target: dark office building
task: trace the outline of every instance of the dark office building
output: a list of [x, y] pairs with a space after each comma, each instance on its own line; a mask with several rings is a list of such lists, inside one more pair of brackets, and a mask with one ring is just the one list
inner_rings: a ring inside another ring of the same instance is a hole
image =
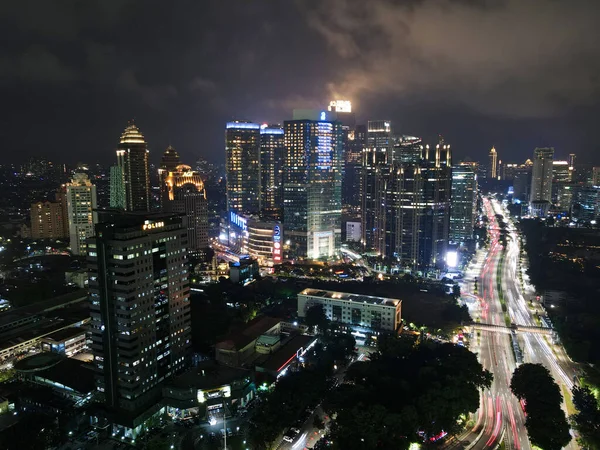
[[97, 375], [97, 388], [104, 400], [106, 419], [112, 424], [113, 430], [134, 438], [141, 429], [141, 425], [157, 407], [161, 394], [161, 385], [187, 366], [190, 343], [190, 314], [188, 272], [186, 261], [187, 234], [181, 217], [161, 214], [102, 212], [95, 229], [96, 236], [88, 240], [89, 285], [92, 349]]

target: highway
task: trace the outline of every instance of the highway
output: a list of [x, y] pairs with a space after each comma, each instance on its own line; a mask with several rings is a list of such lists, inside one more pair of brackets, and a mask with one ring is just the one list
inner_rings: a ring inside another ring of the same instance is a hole
[[[508, 215], [496, 201], [484, 198], [484, 211], [488, 219], [489, 249], [478, 254], [467, 270], [461, 288], [465, 295], [475, 296], [478, 300], [470, 311], [474, 320], [495, 325], [506, 325], [510, 323], [526, 326], [540, 326], [535, 317], [537, 310], [529, 307], [529, 301], [535, 297], [534, 289], [527, 285], [523, 293], [517, 271], [520, 255], [519, 238], [511, 222], [507, 223], [508, 238], [504, 249], [500, 241], [500, 229], [495, 214]], [[502, 440], [507, 449], [528, 450], [532, 448], [527, 436], [524, 413], [520, 404], [510, 391], [510, 382], [516, 363], [510, 333], [482, 330], [474, 333], [471, 350], [478, 353], [481, 364], [495, 376], [490, 389], [482, 393], [480, 408], [475, 417], [476, 424], [473, 428], [448, 445], [448, 449], [456, 447], [462, 443], [468, 450], [479, 450], [496, 447]], [[519, 333], [516, 338], [523, 353], [523, 362], [541, 363], [549, 369], [557, 382], [570, 391], [573, 384], [574, 365], [568, 358], [562, 347], [550, 343], [550, 337], [534, 333]], [[578, 448], [574, 440], [567, 448], [571, 450]], [[505, 301], [505, 312], [502, 306], [501, 299]]]

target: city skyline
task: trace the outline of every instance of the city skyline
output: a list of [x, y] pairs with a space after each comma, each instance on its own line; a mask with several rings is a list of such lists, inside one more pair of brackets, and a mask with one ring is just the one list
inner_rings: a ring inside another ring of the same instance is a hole
[[[504, 161], [520, 161], [536, 147], [554, 147], [558, 154], [578, 153], [581, 162], [594, 162], [599, 151], [594, 127], [599, 112], [596, 68], [598, 10], [589, 1], [581, 0], [543, 10], [544, 0], [508, 1], [492, 6], [463, 2], [417, 3], [411, 11], [404, 5], [378, 0], [367, 10], [346, 0], [333, 0], [321, 3], [304, 2], [293, 5], [237, 4], [232, 8], [221, 4], [151, 7], [138, 10], [127, 2], [86, 5], [72, 14], [42, 5], [14, 5], [0, 16], [11, 45], [1, 50], [0, 89], [7, 105], [2, 115], [5, 132], [0, 137], [8, 162], [16, 163], [41, 151], [49, 159], [75, 163], [84, 155], [89, 162], [109, 162], [115, 137], [127, 119], [136, 118], [147, 137], [151, 153], [161, 153], [172, 143], [186, 161], [203, 157], [213, 162], [222, 162], [222, 125], [228, 121], [246, 119], [275, 124], [291, 118], [293, 108], [326, 108], [332, 98], [351, 100], [359, 124], [385, 116], [399, 125], [398, 130], [431, 141], [440, 133], [455, 145], [455, 157], [482, 160], [493, 144]], [[178, 23], [167, 36], [154, 32], [168, 22]], [[505, 23], [511, 23], [510, 33], [488, 32], [504, 28]], [[541, 49], [533, 61], [529, 49]], [[410, 58], [411, 53], [423, 56], [421, 60]], [[368, 33], [355, 33], [355, 27]]]

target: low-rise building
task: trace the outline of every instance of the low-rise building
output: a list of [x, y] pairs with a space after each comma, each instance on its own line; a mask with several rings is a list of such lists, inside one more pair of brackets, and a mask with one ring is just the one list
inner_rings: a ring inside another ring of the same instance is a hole
[[347, 325], [357, 329], [392, 331], [398, 330], [401, 322], [401, 300], [388, 298], [323, 290], [313, 289], [306, 289], [298, 294], [298, 317], [305, 317], [307, 310], [314, 305], [322, 305], [326, 315], [331, 321]]
[[242, 284], [250, 281], [256, 279], [259, 273], [259, 268], [257, 260], [247, 257], [249, 258], [241, 258], [239, 262], [234, 262], [230, 263], [230, 278], [233, 283], [238, 283]]
[[56, 353], [70, 357], [82, 351], [86, 348], [86, 330], [81, 327], [71, 327], [53, 333], [42, 338], [41, 343], [42, 351]]

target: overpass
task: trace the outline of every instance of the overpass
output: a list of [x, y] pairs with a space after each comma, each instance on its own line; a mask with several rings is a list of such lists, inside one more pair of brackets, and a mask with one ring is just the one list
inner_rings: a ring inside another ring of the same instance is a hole
[[470, 326], [478, 330], [499, 332], [510, 333], [514, 331], [522, 333], [532, 333], [548, 335], [552, 335], [555, 331], [551, 328], [538, 326], [520, 325], [513, 323], [509, 326], [502, 325], [498, 325], [486, 323], [471, 323], [467, 326]]

